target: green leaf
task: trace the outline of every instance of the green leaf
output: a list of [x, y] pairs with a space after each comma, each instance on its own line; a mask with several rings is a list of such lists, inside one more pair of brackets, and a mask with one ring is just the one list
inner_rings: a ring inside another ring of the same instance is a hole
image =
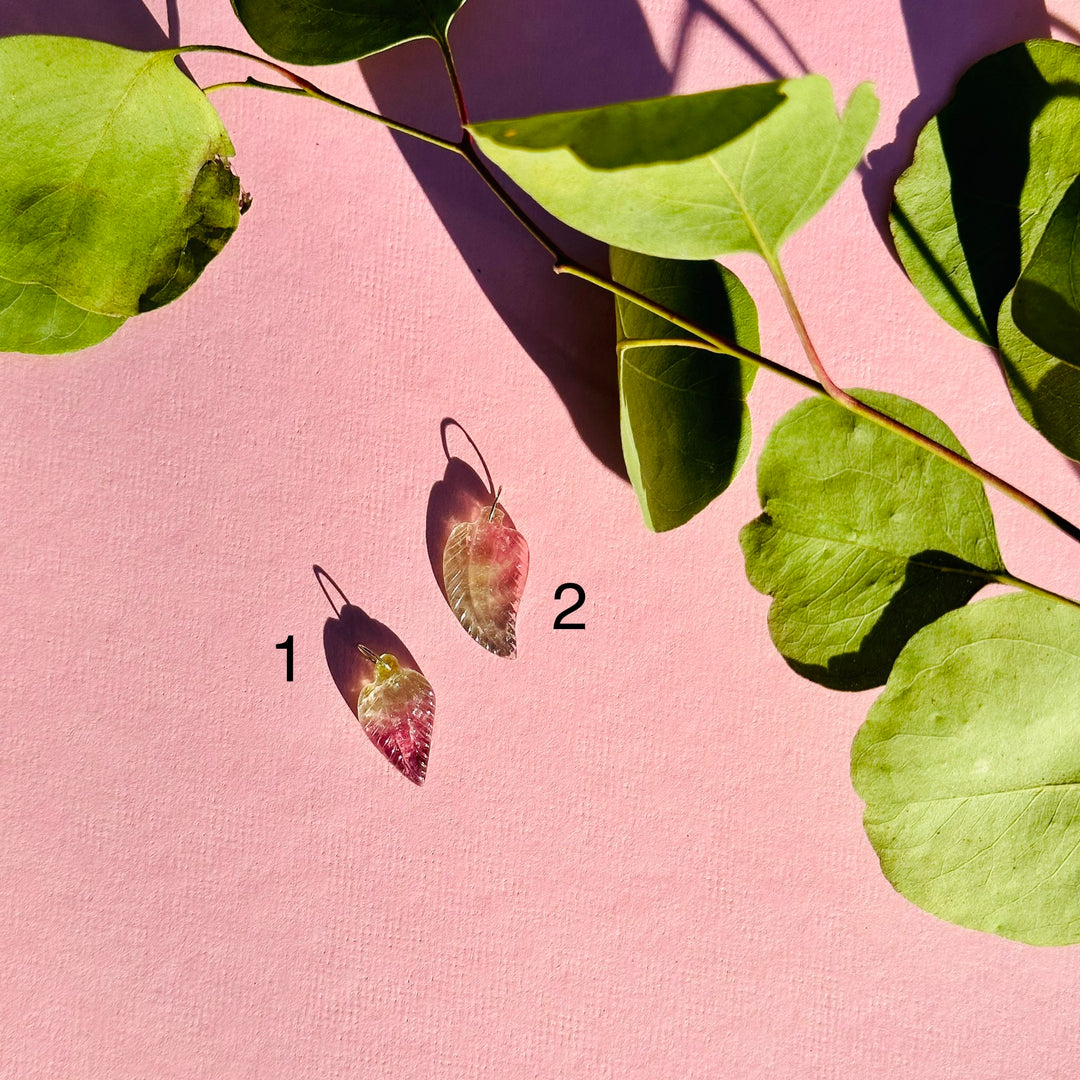
[[1064, 42], [1030, 40], [978, 61], [960, 80], [954, 97], [920, 134], [912, 166], [898, 179], [891, 223], [898, 254], [912, 282], [943, 319], [968, 336], [995, 346], [998, 309], [1036, 245], [1049, 217], [1078, 171], [1076, 148], [1080, 135], [1080, 48]]
[[[759, 461], [758, 482], [763, 514], [743, 528], [740, 538], [751, 585], [775, 598], [769, 613], [770, 636], [790, 666], [807, 678], [836, 689], [860, 690], [883, 683], [904, 643], [920, 628], [967, 601], [995, 575], [1004, 572], [990, 509], [981, 482], [920, 447], [826, 399], [810, 399], [783, 416], [770, 435]], [[889, 394], [858, 390], [857, 398], [958, 452], [964, 452], [950, 430], [931, 413], [915, 403]]]
[[1080, 942], [1080, 741], [1077, 737], [1077, 701], [1080, 696], [1080, 611], [1024, 593], [985, 600], [945, 616], [913, 637], [898, 659], [887, 685], [853, 742], [852, 781], [866, 804], [864, 823], [888, 881], [914, 904], [950, 922], [1033, 944], [1058, 945]]
[[[745, 401], [756, 373], [755, 365], [686, 345], [649, 346], [649, 339], [689, 339], [693, 336], [635, 303], [616, 297], [621, 427], [624, 458], [648, 528], [662, 532], [684, 524], [727, 488], [746, 459], [751, 441], [750, 414]], [[716, 263], [664, 260], [619, 249], [610, 250], [613, 279], [716, 334], [757, 352], [759, 345], [756, 307], [736, 275]]]
[[40, 354], [53, 354], [78, 350], [98, 343], [111, 335], [123, 324], [125, 318], [93, 314], [69, 304], [45, 286], [13, 283], [0, 278], [0, 352], [18, 352]]
[[[234, 149], [217, 115], [200, 90], [177, 68], [173, 51], [141, 53], [80, 39], [30, 36], [0, 40], [0, 170], [0, 283], [12, 296], [16, 285], [40, 286], [89, 315], [77, 335], [81, 344], [104, 336], [108, 324], [92, 316], [126, 317], [173, 299], [191, 283], [231, 235], [239, 219], [239, 185], [226, 160]], [[0, 337], [26, 335], [27, 319], [49, 325], [47, 292], [6, 308], [12, 323], [0, 325]], [[72, 323], [78, 316], [67, 310], [62, 320]]]
[[1002, 305], [997, 326], [999, 355], [1007, 384], [1015, 405], [1021, 416], [1057, 449], [1070, 458], [1080, 461], [1080, 369], [1051, 355], [1026, 337], [1013, 320], [1013, 294], [1009, 293]]
[[738, 251], [754, 251], [771, 259], [784, 241], [822, 207], [859, 160], [877, 118], [877, 101], [868, 83], [856, 88], [841, 119], [837, 116], [829, 82], [813, 74], [799, 79], [471, 126], [481, 150], [548, 211], [575, 228], [612, 245], [666, 258], [707, 259]]
[[1019, 329], [1032, 341], [1050, 354], [1080, 368], [1080, 176], [1073, 183], [1051, 216], [1029, 262], [1020, 275], [1011, 302], [1013, 319]]
[[410, 40], [426, 37], [444, 41], [450, 22], [465, 0], [232, 0], [235, 12], [254, 41], [269, 55], [290, 63], [316, 65], [339, 63], [364, 57]]

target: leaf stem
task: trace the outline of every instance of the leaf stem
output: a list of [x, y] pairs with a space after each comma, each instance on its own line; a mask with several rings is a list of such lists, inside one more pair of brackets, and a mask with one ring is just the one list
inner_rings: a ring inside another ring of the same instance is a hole
[[341, 99], [322, 90], [304, 77], [270, 60], [242, 50], [216, 45], [189, 45], [170, 51], [176, 54], [192, 52], [216, 52], [238, 57], [266, 66], [294, 84], [295, 88], [285, 87], [251, 78], [244, 81], [222, 82], [204, 88], [205, 93], [228, 87], [248, 86], [276, 92], [311, 97], [373, 120], [391, 129], [460, 155], [462, 151], [461, 145]]
[[766, 254], [765, 258], [811, 366], [829, 397], [848, 410], [891, 431], [975, 477], [1013, 499], [1064, 533], [1080, 544], [1080, 528], [1026, 493], [968, 458], [859, 400], [836, 384], [827, 371], [811, 339], [792, 292], [778, 260], [774, 255]]
[[465, 139], [469, 139], [468, 128], [469, 120], [462, 87], [446, 34], [439, 34], [437, 41], [440, 48], [451, 84], [458, 115]]
[[642, 307], [694, 335], [702, 340], [678, 339], [678, 344], [693, 347], [704, 347], [709, 351], [732, 356], [754, 364], [790, 380], [817, 394], [825, 395], [826, 391], [821, 384], [796, 371], [742, 347], [736, 343], [718, 335], [714, 335], [672, 311], [606, 277], [596, 274], [572, 260], [565, 259], [556, 263], [555, 272], [580, 278]]
[[993, 576], [992, 580], [1004, 585], [1015, 587], [1042, 597], [1063, 603], [1070, 606], [1080, 609], [1080, 601], [1062, 595], [1010, 574], [1007, 571]]

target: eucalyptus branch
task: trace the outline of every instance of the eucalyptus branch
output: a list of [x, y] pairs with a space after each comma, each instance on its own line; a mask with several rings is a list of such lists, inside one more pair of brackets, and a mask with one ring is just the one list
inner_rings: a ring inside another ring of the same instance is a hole
[[1008, 496], [1055, 527], [1080, 544], [1080, 528], [1020, 489], [966, 457], [862, 402], [837, 385], [826, 370], [812, 341], [786, 278], [777, 258], [766, 259], [809, 362], [828, 396], [850, 411], [881, 426], [910, 441]]
[[[908, 440], [1008, 496], [1080, 544], [1080, 527], [997, 475], [929, 437], [862, 402], [836, 384], [827, 371], [813, 343], [779, 261], [773, 255], [765, 257], [817, 381], [709, 331], [640, 294], [621, 285], [609, 277], [594, 272], [567, 256], [556, 242], [521, 208], [496, 178], [477, 151], [468, 131], [468, 113], [452, 52], [444, 35], [438, 39], [464, 135], [457, 143], [391, 119], [322, 91], [307, 79], [270, 60], [227, 46], [196, 45], [183, 47], [176, 52], [220, 52], [264, 64], [296, 85], [290, 88], [250, 78], [243, 82], [225, 82], [206, 87], [206, 92], [234, 86], [250, 86], [275, 92], [315, 98], [381, 123], [387, 127], [463, 156], [493, 193], [519, 223], [552, 257], [554, 273], [577, 277], [660, 316], [696, 338], [679, 342], [746, 361], [794, 382], [813, 393], [829, 397], [844, 408]], [[1018, 579], [1010, 579], [1010, 583], [1028, 587]]]
[[310, 97], [333, 105], [377, 122], [388, 128], [460, 155], [462, 151], [461, 145], [339, 98], [324, 91], [304, 77], [270, 60], [245, 51], [225, 46], [205, 45], [191, 45], [175, 50], [177, 54], [192, 52], [216, 52], [234, 56], [258, 63], [276, 72], [294, 84], [294, 87], [285, 87], [252, 78], [242, 81], [232, 81], [217, 83], [203, 88], [205, 93], [231, 87], [252, 87], [275, 92]]

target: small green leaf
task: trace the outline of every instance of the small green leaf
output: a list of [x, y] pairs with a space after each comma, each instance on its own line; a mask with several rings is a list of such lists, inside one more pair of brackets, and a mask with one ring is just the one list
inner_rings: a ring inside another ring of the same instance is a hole
[[[660, 532], [683, 525], [728, 487], [747, 457], [751, 442], [750, 414], [745, 401], [756, 373], [755, 365], [688, 346], [649, 346], [648, 340], [693, 338], [667, 320], [631, 302], [616, 297], [621, 429], [625, 462], [648, 528]], [[736, 275], [716, 263], [664, 260], [619, 249], [610, 250], [613, 279], [716, 334], [757, 352], [759, 347], [756, 307]]]
[[236, 14], [254, 41], [269, 55], [290, 63], [313, 65], [333, 64], [361, 58], [410, 40], [426, 37], [443, 40], [454, 16], [465, 0], [232, 0]]
[[[861, 690], [883, 683], [903, 645], [916, 631], [949, 610], [963, 605], [996, 574], [1004, 572], [989, 505], [980, 482], [920, 447], [826, 399], [810, 399], [793, 408], [774, 428], [759, 459], [758, 483], [763, 515], [745, 526], [740, 537], [751, 585], [775, 598], [769, 613], [770, 636], [790, 666], [806, 677], [834, 689]], [[912, 401], [886, 394], [859, 390], [852, 392], [861, 400], [952, 449], [964, 453], [951, 431], [934, 415]]]
[[1080, 696], [1080, 611], [1024, 593], [985, 600], [946, 615], [916, 635], [899, 656], [886, 688], [869, 713], [851, 748], [854, 786], [866, 804], [864, 825], [889, 882], [912, 903], [950, 922], [1032, 944], [1059, 945], [1080, 942], [1080, 741], [1077, 737], [1077, 701]]
[[995, 346], [998, 311], [1035, 246], [1050, 215], [1078, 171], [1076, 148], [1080, 135], [1080, 48], [1066, 42], [1029, 40], [979, 61], [960, 80], [953, 100], [922, 130], [911, 167], [898, 179], [891, 223], [897, 252], [912, 282], [940, 315], [965, 335]]
[[552, 214], [579, 230], [615, 246], [666, 258], [700, 260], [739, 251], [754, 251], [772, 259], [782, 243], [825, 204], [860, 158], [877, 118], [877, 101], [868, 83], [856, 88], [841, 119], [837, 115], [829, 81], [816, 75], [793, 80], [471, 126], [483, 152]]
[[1013, 294], [1009, 293], [1002, 305], [997, 326], [999, 357], [1013, 401], [1021, 416], [1057, 449], [1070, 458], [1080, 461], [1080, 369], [1051, 355], [1024, 335], [1013, 319]]
[[0, 279], [0, 352], [19, 352], [37, 354], [54, 354], [78, 350], [96, 344], [110, 336], [124, 323], [125, 318], [93, 314], [69, 304], [45, 286], [15, 283]]
[[1017, 327], [1033, 342], [1052, 355], [1080, 368], [1080, 176], [1073, 183], [1051, 216], [1029, 262], [1020, 275], [1011, 301], [1013, 319]]
[[[90, 316], [75, 334], [81, 345], [102, 338], [109, 324], [93, 316], [125, 317], [164, 303], [184, 290], [231, 235], [239, 219], [239, 184], [227, 164], [234, 147], [205, 95], [177, 68], [173, 51], [142, 53], [80, 39], [28, 36], [0, 40], [0, 124], [6, 136], [0, 146], [0, 278], [12, 297], [15, 285], [39, 286]], [[0, 336], [7, 340], [26, 335], [27, 320], [44, 319], [47, 292], [21, 299], [6, 309], [10, 323], [0, 325]], [[68, 310], [60, 320], [66, 326], [79, 317]]]

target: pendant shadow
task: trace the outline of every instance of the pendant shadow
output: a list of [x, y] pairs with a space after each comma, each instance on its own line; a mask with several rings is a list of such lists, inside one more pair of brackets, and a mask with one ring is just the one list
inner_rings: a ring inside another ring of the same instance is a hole
[[[320, 586], [337, 612], [337, 618], [326, 619], [323, 635], [324, 652], [328, 668], [337, 687], [355, 720], [360, 692], [374, 678], [374, 666], [358, 651], [358, 645], [363, 645], [376, 654], [392, 653], [403, 666], [422, 672], [414, 657], [398, 636], [384, 624], [350, 602], [333, 579], [317, 564], [313, 569]], [[327, 582], [343, 601], [339, 609], [327, 588]]]
[[[443, 451], [448, 461], [442, 478], [432, 486], [429, 496], [426, 518], [426, 540], [428, 557], [434, 578], [445, 601], [446, 595], [443, 571], [443, 553], [451, 533], [459, 523], [475, 521], [485, 509], [490, 508], [495, 496], [495, 488], [487, 464], [472, 438], [458, 421], [445, 417], [440, 426]], [[452, 454], [449, 447], [448, 429], [458, 427], [474, 450], [486, 476], [486, 481], [464, 460]], [[512, 518], [500, 501], [507, 524], [516, 529]]]

